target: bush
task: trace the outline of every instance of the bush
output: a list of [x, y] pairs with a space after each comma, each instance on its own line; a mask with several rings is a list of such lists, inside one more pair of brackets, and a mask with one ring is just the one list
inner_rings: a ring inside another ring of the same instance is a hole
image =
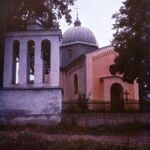
[[82, 112], [87, 112], [88, 110], [88, 103], [89, 99], [87, 98], [86, 97], [83, 93], [82, 96], [80, 93], [78, 100], [78, 106]]
[[73, 105], [68, 106], [66, 110], [64, 112], [70, 113], [74, 113], [79, 111], [77, 107], [78, 106], [76, 106], [72, 104]]

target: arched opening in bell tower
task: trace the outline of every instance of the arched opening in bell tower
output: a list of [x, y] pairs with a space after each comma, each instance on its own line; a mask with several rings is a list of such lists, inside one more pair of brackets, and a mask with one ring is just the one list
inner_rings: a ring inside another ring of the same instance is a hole
[[43, 83], [49, 83], [50, 77], [50, 69], [51, 55], [51, 46], [50, 41], [45, 39], [45, 40], [42, 41], [41, 48], [42, 53], [43, 67]]
[[12, 84], [18, 84], [19, 72], [19, 56], [20, 46], [20, 42], [17, 40], [16, 39], [13, 43], [13, 64], [12, 62], [13, 65], [12, 70], [13, 68], [12, 73]]
[[33, 84], [34, 82], [34, 64], [35, 50], [35, 45], [34, 41], [31, 40], [27, 42], [29, 43], [26, 45], [28, 45], [27, 54], [27, 80], [28, 84]]

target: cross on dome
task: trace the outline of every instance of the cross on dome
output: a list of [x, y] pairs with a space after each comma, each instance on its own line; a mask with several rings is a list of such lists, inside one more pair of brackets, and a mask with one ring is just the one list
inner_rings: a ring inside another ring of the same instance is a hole
[[74, 23], [74, 26], [81, 26], [81, 23], [78, 17], [78, 12], [79, 8], [77, 7], [75, 7], [76, 11], [77, 11], [76, 16], [77, 14], [77, 17]]

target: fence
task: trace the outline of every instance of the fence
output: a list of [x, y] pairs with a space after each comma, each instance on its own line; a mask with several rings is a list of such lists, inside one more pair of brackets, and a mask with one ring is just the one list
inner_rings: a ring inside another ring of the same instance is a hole
[[88, 102], [86, 102], [82, 103], [78, 101], [80, 100], [69, 100], [71, 101], [67, 101], [63, 102], [63, 111], [66, 112], [141, 112], [143, 111], [150, 112], [150, 103], [146, 102], [144, 104], [144, 102], [142, 103], [137, 100], [133, 100], [123, 101], [123, 103], [114, 105], [109, 101], [101, 101], [91, 100]]

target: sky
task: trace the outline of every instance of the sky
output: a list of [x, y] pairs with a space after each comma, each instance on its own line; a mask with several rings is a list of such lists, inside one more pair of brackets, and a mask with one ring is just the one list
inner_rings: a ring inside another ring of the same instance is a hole
[[[78, 7], [79, 8], [78, 10], [79, 18], [82, 24], [82, 26], [89, 28], [94, 34], [99, 44], [99, 48], [100, 47], [106, 46], [111, 44], [111, 41], [113, 37], [114, 30], [112, 30], [113, 26], [113, 24], [115, 20], [111, 18], [114, 13], [118, 12], [120, 7], [124, 4], [121, 3], [125, 0], [78, 0], [75, 2], [75, 6], [72, 7], [72, 11], [71, 13], [72, 17], [72, 21], [75, 22], [74, 21], [76, 18], [77, 10], [74, 8]], [[70, 26], [66, 23], [64, 19], [63, 18], [60, 22], [60, 29], [61, 27], [63, 34], [69, 27], [73, 27], [73, 23]]]

